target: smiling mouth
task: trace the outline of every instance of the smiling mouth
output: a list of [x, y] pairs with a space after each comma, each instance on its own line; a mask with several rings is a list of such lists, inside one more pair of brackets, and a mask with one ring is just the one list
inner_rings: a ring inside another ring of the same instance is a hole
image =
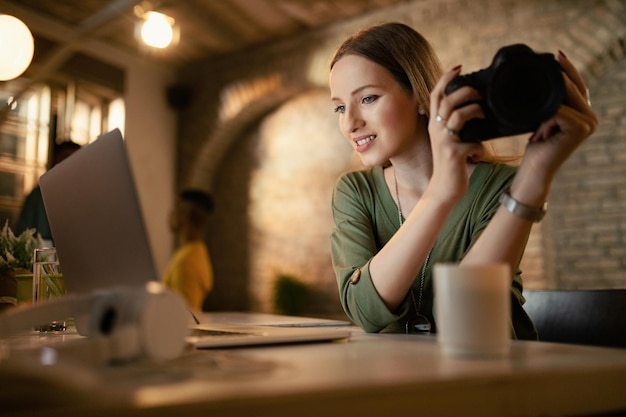
[[360, 146], [364, 145], [374, 140], [376, 136], [375, 135], [371, 135], [369, 136], [364, 138], [357, 141], [356, 142], [357, 145]]

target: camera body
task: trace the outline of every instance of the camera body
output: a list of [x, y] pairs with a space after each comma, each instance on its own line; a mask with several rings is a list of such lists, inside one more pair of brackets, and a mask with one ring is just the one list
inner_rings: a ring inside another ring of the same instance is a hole
[[489, 67], [466, 75], [459, 75], [448, 84], [445, 91], [447, 95], [464, 86], [470, 86], [479, 91], [482, 98], [478, 101], [485, 114], [485, 119], [472, 119], [466, 122], [459, 134], [462, 142], [475, 142], [536, 131], [541, 123], [554, 115], [565, 99], [565, 85], [560, 66], [551, 53], [536, 53], [525, 44], [516, 44], [500, 48]]

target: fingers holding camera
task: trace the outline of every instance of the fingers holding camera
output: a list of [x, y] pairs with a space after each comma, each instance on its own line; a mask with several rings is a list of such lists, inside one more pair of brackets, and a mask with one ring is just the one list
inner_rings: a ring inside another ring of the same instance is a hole
[[591, 108], [590, 93], [581, 75], [561, 50], [557, 56], [558, 61], [562, 68], [565, 74], [564, 80], [565, 84], [566, 96], [564, 104], [581, 113], [582, 123], [589, 132], [585, 137], [591, 134], [597, 126], [598, 122], [598, 117]]
[[430, 97], [430, 114], [435, 115], [435, 121], [439, 123], [444, 123], [448, 116], [454, 107], [450, 107], [449, 103], [445, 103], [445, 89], [451, 80], [458, 76], [461, 70], [461, 64], [451, 70], [443, 74], [431, 92]]
[[549, 184], [563, 164], [585, 139], [589, 137], [594, 130], [597, 122], [593, 115], [586, 114], [566, 105], [561, 105], [554, 117], [544, 122], [531, 138], [526, 149], [518, 175], [535, 184], [534, 186], [539, 188], [543, 185]]
[[448, 136], [458, 136], [459, 133], [467, 121], [477, 118], [484, 118], [485, 116], [481, 106], [477, 103], [470, 103], [454, 109], [446, 121], [444, 126]]
[[577, 144], [592, 134], [598, 124], [598, 120], [597, 116], [591, 108], [589, 95], [589, 91], [581, 75], [561, 50], [557, 56], [557, 60], [564, 73], [565, 91], [565, 99], [556, 115], [543, 123], [530, 139], [530, 142], [539, 142], [547, 140], [553, 137], [559, 137], [564, 136], [572, 139], [568, 141]]
[[[568, 142], [576, 146], [594, 132], [597, 126], [598, 122], [597, 116], [591, 111], [587, 112], [579, 111], [574, 107], [564, 105], [560, 107], [555, 116], [543, 123], [531, 138], [530, 142], [537, 142], [549, 140], [554, 137], [564, 136]], [[582, 101], [582, 97], [577, 99]]]
[[589, 91], [585, 83], [580, 74], [571, 62], [561, 50], [557, 56], [557, 60], [567, 76], [574, 84], [588, 106], [591, 106], [590, 100]]
[[592, 128], [590, 133], [594, 131], [598, 123], [598, 119], [597, 116], [590, 106], [588, 95], [588, 90], [584, 84], [581, 86], [568, 77], [565, 78], [566, 96], [564, 106], [573, 110], [580, 114], [584, 122], [592, 124]]
[[467, 86], [459, 88], [446, 96], [445, 90], [448, 85], [460, 72], [461, 66], [458, 66], [453, 69], [442, 76], [431, 93], [431, 114], [435, 114], [434, 120], [436, 124], [431, 123], [430, 129], [432, 135], [436, 135], [440, 132], [444, 132], [449, 137], [456, 137], [456, 141], [460, 139], [458, 135], [465, 122], [472, 118], [484, 118], [484, 114], [481, 107], [476, 103], [481, 97], [479, 92], [474, 88]]
[[434, 114], [438, 115], [434, 120], [449, 128], [458, 131], [467, 119], [474, 117], [483, 117], [481, 107], [476, 103], [481, 97], [479, 92], [474, 88], [467, 86], [462, 87], [450, 94], [439, 99], [439, 106]]
[[559, 61], [566, 74], [564, 78], [565, 86], [565, 100], [554, 117], [545, 122], [531, 139], [546, 140], [560, 132], [572, 139], [573, 143], [578, 143], [590, 136], [595, 130], [599, 122], [597, 116], [590, 106], [589, 95], [589, 91], [581, 76], [572, 64], [561, 52], [559, 55]]

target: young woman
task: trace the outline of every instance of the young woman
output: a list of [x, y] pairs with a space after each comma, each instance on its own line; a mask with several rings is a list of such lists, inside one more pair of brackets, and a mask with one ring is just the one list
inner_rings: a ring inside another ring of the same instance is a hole
[[534, 326], [522, 307], [522, 279], [518, 268], [533, 222], [541, 219], [553, 179], [560, 166], [596, 127], [597, 119], [589, 106], [586, 86], [578, 73], [562, 52], [555, 58], [563, 70], [567, 97], [554, 116], [542, 124], [530, 138], [518, 169], [495, 161], [482, 143], [462, 143], [458, 134], [468, 120], [485, 117], [480, 105], [475, 102], [481, 98], [478, 90], [465, 86], [445, 96], [445, 88], [461, 71], [460, 65], [444, 73], [431, 46], [419, 33], [404, 24], [390, 23], [372, 27], [353, 35], [340, 46], [331, 60], [330, 81], [331, 97], [342, 133], [352, 145], [368, 169], [344, 174], [336, 182], [332, 205], [334, 224], [331, 238], [333, 262], [343, 308], [351, 319], [367, 332], [392, 331], [400, 332], [437, 331], [433, 311], [432, 266], [438, 262], [459, 262], [463, 264], [505, 262], [516, 272], [512, 277], [512, 337], [529, 339], [537, 338]]

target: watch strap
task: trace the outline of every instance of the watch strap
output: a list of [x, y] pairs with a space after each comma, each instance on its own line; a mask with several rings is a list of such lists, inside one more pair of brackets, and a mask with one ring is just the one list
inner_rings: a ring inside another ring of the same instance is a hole
[[538, 222], [543, 219], [547, 211], [547, 202], [540, 208], [534, 208], [519, 202], [512, 197], [508, 191], [504, 191], [499, 197], [499, 201], [506, 210], [519, 217], [532, 222]]

